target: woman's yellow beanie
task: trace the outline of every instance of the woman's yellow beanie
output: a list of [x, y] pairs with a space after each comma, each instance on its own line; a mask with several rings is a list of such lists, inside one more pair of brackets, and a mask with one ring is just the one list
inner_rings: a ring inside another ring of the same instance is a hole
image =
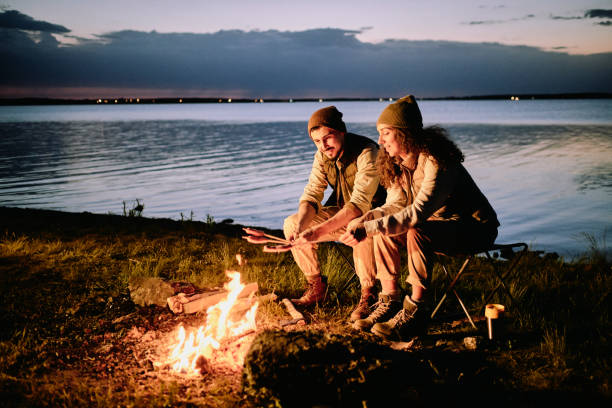
[[423, 127], [422, 116], [414, 96], [412, 95], [407, 95], [388, 105], [382, 112], [377, 120], [377, 124], [383, 124], [399, 128], [421, 129]]

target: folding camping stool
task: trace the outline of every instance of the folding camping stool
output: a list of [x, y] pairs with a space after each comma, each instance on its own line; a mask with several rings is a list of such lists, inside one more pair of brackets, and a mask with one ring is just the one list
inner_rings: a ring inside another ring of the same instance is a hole
[[[493, 272], [497, 279], [497, 283], [495, 287], [489, 291], [482, 305], [478, 310], [482, 312], [487, 303], [500, 288], [502, 287], [514, 305], [519, 308], [518, 304], [512, 296], [506, 285], [506, 281], [510, 281], [515, 273], [517, 264], [527, 250], [527, 244], [523, 243], [514, 243], [510, 244], [494, 244], [489, 248], [466, 254], [466, 257], [457, 273], [453, 277], [447, 269], [447, 265], [441, 261], [441, 257], [447, 254], [437, 253], [439, 261], [446, 276], [450, 281], [442, 297], [431, 315], [432, 320], [448, 296], [451, 291], [454, 294], [473, 328], [477, 328], [463, 301], [460, 297], [455, 287], [462, 276], [471, 260], [476, 256], [484, 253], [488, 259], [493, 260], [492, 253], [499, 251], [501, 257], [508, 259], [510, 263], [504, 271], [500, 272], [501, 266], [494, 263], [493, 268]], [[522, 248], [517, 253], [513, 250], [518, 248]]]
[[355, 268], [352, 263], [344, 253], [340, 247], [340, 243], [336, 241], [331, 241], [331, 245], [334, 247], [346, 264], [353, 272], [351, 276], [345, 282], [337, 291], [337, 296], [340, 296], [352, 283], [357, 277], [357, 274]]

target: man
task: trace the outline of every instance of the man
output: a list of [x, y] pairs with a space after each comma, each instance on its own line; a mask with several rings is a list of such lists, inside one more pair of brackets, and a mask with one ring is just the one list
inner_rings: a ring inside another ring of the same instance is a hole
[[[368, 138], [347, 132], [342, 116], [335, 106], [329, 106], [313, 113], [308, 123], [308, 133], [317, 148], [310, 177], [300, 201], [297, 213], [290, 216], [285, 220], [284, 231], [286, 238], [296, 244], [291, 250], [296, 262], [303, 272], [308, 283], [308, 288], [301, 298], [292, 300], [295, 304], [306, 306], [322, 300], [326, 292], [326, 283], [322, 278], [316, 250], [316, 242], [337, 240], [346, 230], [346, 225], [352, 220], [361, 216], [371, 209], [373, 200], [376, 206], [383, 203], [385, 193], [383, 188], [379, 186], [379, 180], [376, 168], [377, 144]], [[376, 298], [373, 289], [375, 281], [375, 269], [372, 239], [367, 239], [352, 247], [356, 272], [361, 283], [361, 297], [358, 305], [349, 318], [354, 321], [368, 315], [370, 306]], [[334, 190], [330, 201], [336, 200], [332, 206], [322, 206], [324, 192], [329, 185]]]

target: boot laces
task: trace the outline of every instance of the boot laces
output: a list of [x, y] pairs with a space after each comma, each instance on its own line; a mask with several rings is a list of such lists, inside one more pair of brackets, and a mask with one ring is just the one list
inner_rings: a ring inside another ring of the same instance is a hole
[[390, 309], [391, 305], [391, 301], [386, 302], [381, 299], [376, 302], [373, 306], [374, 310], [373, 311], [370, 315], [369, 318], [375, 320], [376, 320], [382, 316], [384, 316]]
[[413, 319], [414, 313], [412, 313], [408, 312], [405, 308], [402, 308], [391, 320], [390, 322], [393, 327], [400, 327], [409, 321]]

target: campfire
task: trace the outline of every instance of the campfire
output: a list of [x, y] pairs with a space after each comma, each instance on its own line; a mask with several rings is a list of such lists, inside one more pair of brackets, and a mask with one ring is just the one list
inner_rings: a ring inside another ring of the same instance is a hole
[[227, 293], [224, 299], [212, 305], [206, 309], [206, 319], [205, 324], [190, 332], [181, 325], [175, 333], [176, 343], [172, 343], [165, 365], [169, 366], [176, 372], [190, 375], [203, 374], [210, 370], [211, 365], [222, 364], [236, 369], [242, 366], [248, 347], [243, 344], [247, 340], [246, 335], [254, 333], [256, 328], [255, 317], [259, 302], [239, 297], [247, 285], [240, 282], [240, 272], [226, 271], [226, 275], [231, 279], [224, 287]]

